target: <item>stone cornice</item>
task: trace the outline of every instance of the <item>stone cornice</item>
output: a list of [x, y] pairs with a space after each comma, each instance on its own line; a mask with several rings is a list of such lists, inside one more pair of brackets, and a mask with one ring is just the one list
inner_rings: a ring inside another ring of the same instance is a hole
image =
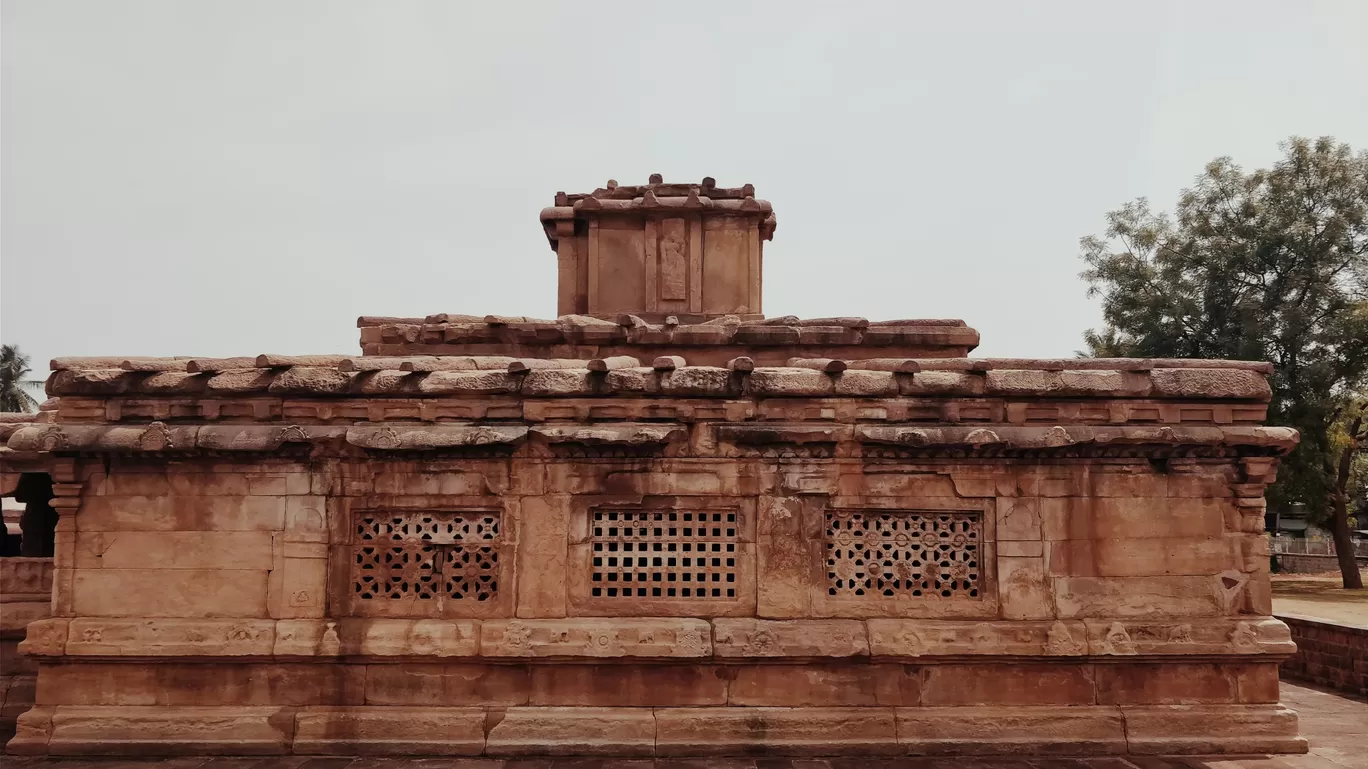
[[727, 366], [689, 366], [678, 356], [662, 356], [647, 366], [629, 356], [576, 360], [485, 356], [371, 358], [339, 356], [261, 356], [249, 366], [241, 359], [77, 359], [58, 359], [47, 385], [49, 395], [196, 397], [271, 395], [313, 398], [451, 397], [470, 398], [515, 395], [525, 398], [634, 396], [639, 397], [746, 398], [934, 396], [938, 397], [1103, 398], [1209, 400], [1268, 402], [1272, 394], [1265, 376], [1266, 365], [1219, 361], [1106, 361], [1108, 367], [1053, 368], [1058, 362], [1036, 361], [1037, 367], [1025, 368], [1027, 362], [956, 359], [790, 359], [788, 366], [756, 366], [748, 358], [736, 358]]
[[30, 454], [95, 453], [276, 453], [293, 447], [353, 448], [381, 452], [438, 451], [502, 446], [517, 447], [531, 438], [550, 444], [661, 450], [670, 445], [687, 446], [693, 430], [710, 430], [715, 442], [744, 449], [764, 450], [843, 445], [863, 446], [867, 457], [928, 456], [972, 457], [1025, 456], [1211, 456], [1285, 454], [1297, 444], [1296, 430], [1273, 427], [1086, 427], [1082, 426], [1022, 427], [1011, 426], [947, 427], [745, 423], [708, 425], [611, 423], [589, 424], [483, 424], [221, 425], [186, 425], [155, 422], [137, 425], [31, 424], [14, 428], [5, 445], [9, 451]]

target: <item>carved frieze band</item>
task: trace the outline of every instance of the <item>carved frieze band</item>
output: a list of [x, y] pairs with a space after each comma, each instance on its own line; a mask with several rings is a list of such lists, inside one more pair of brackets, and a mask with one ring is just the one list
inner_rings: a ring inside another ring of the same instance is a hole
[[41, 657], [308, 657], [349, 656], [615, 658], [627, 657], [668, 658], [822, 657], [931, 658], [1018, 656], [1062, 657], [1287, 656], [1296, 651], [1287, 626], [1275, 618], [1250, 616], [1215, 619], [1010, 621], [943, 621], [903, 619], [773, 621], [747, 618], [705, 620], [689, 618], [620, 618], [457, 620], [418, 619], [263, 620], [255, 619], [43, 619], [30, 624], [20, 652]]

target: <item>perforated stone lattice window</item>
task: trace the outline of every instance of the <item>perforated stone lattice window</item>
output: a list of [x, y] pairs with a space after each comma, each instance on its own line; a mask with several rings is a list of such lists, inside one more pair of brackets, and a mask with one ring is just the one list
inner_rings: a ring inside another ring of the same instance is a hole
[[982, 517], [980, 512], [833, 510], [826, 513], [826, 558], [828, 595], [835, 596], [976, 598], [980, 596]]
[[624, 598], [732, 599], [737, 596], [737, 513], [733, 511], [592, 511], [591, 595], [595, 597]]
[[497, 595], [500, 530], [500, 514], [492, 512], [395, 512], [391, 513], [362, 513], [357, 517], [355, 552], [352, 573], [353, 590], [360, 599], [375, 601], [407, 599], [488, 601]]

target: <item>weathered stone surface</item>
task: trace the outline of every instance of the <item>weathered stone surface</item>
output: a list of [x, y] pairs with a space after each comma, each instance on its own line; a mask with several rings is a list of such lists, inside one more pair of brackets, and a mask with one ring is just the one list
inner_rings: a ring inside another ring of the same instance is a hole
[[1150, 375], [1154, 395], [1162, 397], [1183, 398], [1220, 398], [1245, 399], [1267, 401], [1271, 396], [1271, 390], [1264, 375], [1254, 371], [1230, 368], [1216, 369], [1196, 369], [1175, 368], [1171, 369], [1155, 369]]
[[148, 755], [163, 754], [198, 755], [255, 755], [288, 753], [294, 728], [294, 710], [274, 707], [99, 707], [59, 706], [53, 710], [47, 752], [53, 755]]
[[275, 621], [242, 619], [224, 620], [198, 619], [144, 619], [134, 620], [77, 618], [70, 621], [65, 653], [70, 656], [270, 656], [275, 642]]
[[936, 621], [901, 619], [872, 619], [867, 621], [871, 653], [876, 657], [995, 656], [1079, 656], [1087, 653], [1087, 629], [1082, 622], [1002, 622]]
[[1076, 755], [1115, 754], [1126, 753], [1126, 736], [1121, 709], [1112, 707], [1087, 706], [1083, 707], [1058, 707], [898, 708], [896, 712], [899, 741], [911, 755], [1046, 755], [1053, 754]]
[[1297, 750], [1295, 717], [1278, 709], [1277, 665], [1296, 648], [1271, 609], [1263, 493], [1298, 434], [1266, 426], [1271, 366], [1243, 361], [968, 359], [979, 334], [957, 319], [763, 318], [759, 293], [762, 243], [774, 234], [773, 210], [750, 187], [666, 183], [656, 174], [647, 183], [558, 196], [541, 218], [559, 273], [559, 317], [439, 315], [360, 319], [362, 355], [65, 359], [54, 362], [49, 401], [37, 415], [0, 416], [0, 493], [27, 504], [23, 548], [51, 559], [0, 560], [0, 731], [18, 719], [17, 752], [208, 753], [699, 756]]
[[365, 701], [368, 705], [454, 706], [461, 705], [524, 705], [528, 703], [528, 669], [522, 666], [470, 664], [426, 664], [393, 663], [368, 665], [366, 672]]
[[708, 665], [644, 665], [609, 664], [605, 665], [535, 665], [531, 667], [530, 704], [542, 706], [649, 707], [727, 705], [729, 686], [734, 689], [731, 670], [724, 667]]
[[947, 664], [927, 668], [922, 694], [922, 703], [927, 706], [1090, 705], [1096, 702], [1094, 676], [1091, 666], [1060, 662], [1053, 664], [1003, 665], [983, 664]]
[[1296, 713], [1278, 705], [1204, 705], [1124, 707], [1128, 751], [1137, 754], [1286, 753], [1302, 753], [1307, 751], [1307, 741], [1297, 734]]
[[841, 657], [869, 655], [870, 649], [864, 622], [852, 620], [814, 620], [786, 622], [736, 618], [732, 619], [718, 619], [713, 622], [714, 652], [718, 657]]
[[492, 657], [633, 657], [637, 656], [695, 658], [709, 656], [712, 652], [711, 628], [706, 621], [690, 619], [583, 618], [562, 620], [490, 620], [482, 623], [480, 637], [481, 655]]
[[656, 754], [662, 756], [741, 755], [759, 752], [782, 755], [891, 755], [899, 753], [893, 708], [824, 708], [672, 708], [656, 710]]
[[656, 734], [656, 720], [652, 710], [639, 708], [526, 707], [509, 709], [490, 718], [485, 751], [490, 756], [576, 755], [650, 756], [655, 752]]
[[100, 569], [96, 570], [77, 570], [74, 576], [72, 601], [77, 614], [88, 616], [165, 617], [264, 616], [266, 612], [267, 582], [268, 571], [262, 570], [192, 569]]
[[479, 708], [334, 707], [330, 708], [305, 708], [298, 713], [293, 746], [294, 753], [332, 755], [395, 755], [476, 756], [484, 752], [486, 711]]
[[919, 704], [921, 689], [921, 669], [915, 666], [854, 664], [844, 665], [781, 665], [763, 664], [737, 668], [730, 684], [727, 702], [734, 706], [827, 707], [836, 706], [913, 706]]
[[[329, 656], [335, 654], [393, 657], [417, 656], [442, 658], [475, 656], [479, 653], [478, 625], [470, 620], [413, 620], [378, 618], [374, 619], [350, 619], [333, 622], [322, 620], [282, 620], [277, 623], [273, 654], [277, 656]], [[324, 639], [330, 635], [336, 641], [336, 651], [329, 653]]]

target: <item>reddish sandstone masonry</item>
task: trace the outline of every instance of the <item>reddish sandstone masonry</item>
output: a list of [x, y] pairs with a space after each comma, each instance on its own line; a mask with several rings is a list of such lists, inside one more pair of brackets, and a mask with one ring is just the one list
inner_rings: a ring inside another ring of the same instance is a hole
[[1281, 666], [1281, 673], [1290, 678], [1308, 681], [1368, 698], [1368, 627], [1343, 625], [1282, 614], [1280, 618], [1288, 625], [1298, 649], [1296, 655], [1284, 661]]
[[49, 475], [59, 513], [50, 618], [30, 623], [21, 650], [39, 661], [35, 706], [20, 717], [10, 751], [58, 755], [219, 753], [688, 756], [729, 755], [1142, 754], [1305, 751], [1294, 713], [1278, 704], [1277, 667], [1296, 647], [1272, 612], [1263, 495], [1297, 432], [1266, 426], [1269, 365], [1246, 361], [966, 359], [979, 335], [960, 320], [767, 319], [760, 313], [762, 246], [774, 232], [773, 211], [749, 189], [652, 181], [563, 196], [540, 217], [560, 270], [560, 318], [438, 315], [360, 320], [362, 355], [57, 359], [42, 413], [0, 423], [0, 494], [29, 472]]

